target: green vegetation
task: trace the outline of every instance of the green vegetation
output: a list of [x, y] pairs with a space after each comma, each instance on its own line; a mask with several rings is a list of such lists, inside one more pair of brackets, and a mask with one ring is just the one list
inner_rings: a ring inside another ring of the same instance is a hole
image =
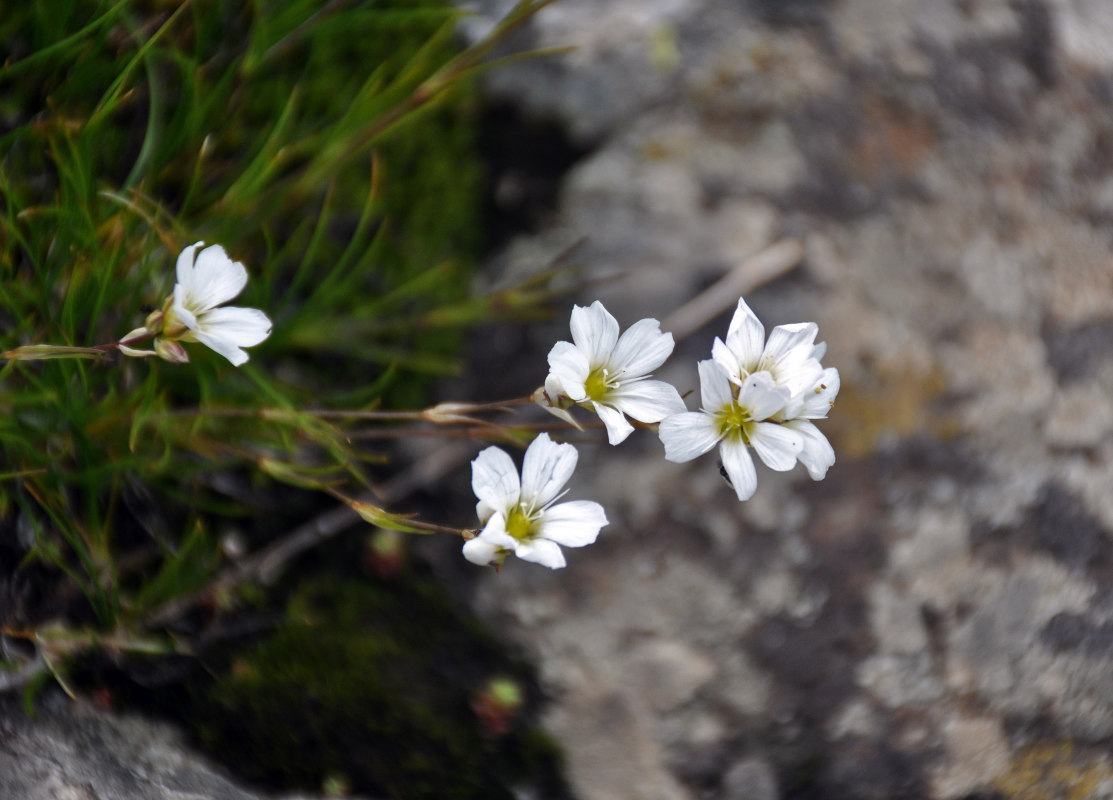
[[[459, 328], [532, 306], [539, 295], [526, 291], [472, 299], [465, 294], [481, 231], [470, 76], [495, 40], [550, 0], [523, 1], [489, 40], [462, 52], [452, 37], [457, 13], [444, 1], [411, 0], [182, 3], [73, 0], [48, 4], [19, 4], [0, 18], [0, 46], [9, 56], [0, 74], [0, 330], [0, 347], [13, 354], [0, 371], [1, 518], [34, 534], [34, 557], [60, 567], [80, 587], [100, 628], [135, 627], [160, 604], [210, 578], [221, 521], [251, 515], [253, 505], [212, 475], [247, 468], [254, 484], [275, 480], [310, 489], [363, 484], [365, 464], [381, 461], [383, 454], [357, 448], [321, 411], [383, 409], [419, 402], [431, 377], [453, 371]], [[197, 240], [222, 244], [252, 277], [236, 303], [267, 310], [275, 331], [239, 370], [199, 344], [189, 345], [190, 366], [121, 357], [111, 349], [171, 292], [178, 250]], [[106, 348], [81, 359], [22, 360], [40, 345]], [[368, 519], [391, 522], [372, 508]]]
[[[447, 0], [62, 0], [11, 4], [0, 20], [0, 325], [0, 554], [19, 552], [22, 564], [0, 557], [0, 587], [33, 576], [43, 601], [0, 608], [0, 637], [27, 645], [28, 659], [2, 665], [31, 688], [50, 673], [69, 691], [68, 666], [90, 655], [192, 656], [196, 644], [179, 624], [185, 614], [223, 614], [262, 600], [249, 581], [228, 580], [227, 542], [237, 532], [254, 548], [322, 510], [321, 498], [333, 495], [378, 527], [413, 531], [418, 524], [367, 502], [368, 471], [386, 462], [388, 449], [367, 447], [358, 425], [444, 419], [392, 413], [421, 404], [433, 380], [456, 370], [460, 332], [471, 326], [535, 313], [548, 294], [541, 281], [482, 297], [469, 296], [471, 272], [481, 243], [482, 170], [476, 150], [476, 103], [470, 80], [505, 34], [552, 0], [522, 0], [485, 41], [464, 50], [454, 37], [458, 13]], [[386, 588], [345, 588], [332, 600], [312, 595], [349, 627], [332, 631], [312, 625], [285, 629], [259, 651], [263, 665], [231, 682], [253, 704], [260, 702], [247, 675], [277, 680], [275, 692], [294, 691], [300, 682], [382, 710], [388, 697], [405, 700], [384, 714], [378, 748], [395, 736], [412, 734], [455, 765], [476, 760], [441, 710], [472, 711], [427, 674], [414, 673], [416, 656], [387, 619], [360, 617], [371, 633], [351, 627], [348, 600], [371, 613], [399, 600]], [[248, 269], [249, 283], [233, 304], [265, 310], [275, 328], [240, 369], [199, 343], [186, 343], [190, 364], [123, 356], [116, 345], [172, 293], [178, 252], [197, 241], [221, 245]], [[397, 785], [315, 751], [292, 777], [309, 785], [334, 780], [394, 792]], [[323, 673], [333, 667], [366, 681], [332, 685]], [[406, 797], [427, 796], [406, 782]], [[459, 643], [475, 632], [463, 624]]]

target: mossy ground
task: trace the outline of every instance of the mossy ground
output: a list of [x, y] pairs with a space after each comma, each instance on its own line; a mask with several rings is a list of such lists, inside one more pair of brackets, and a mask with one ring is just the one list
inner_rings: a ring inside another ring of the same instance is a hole
[[[529, 665], [509, 655], [502, 644], [455, 603], [442, 584], [417, 568], [389, 579], [339, 581], [320, 578], [305, 582], [291, 599], [284, 625], [246, 651], [234, 655], [225, 674], [215, 680], [194, 683], [192, 721], [209, 751], [248, 776], [269, 785], [318, 790], [329, 777], [339, 777], [357, 793], [390, 798], [457, 800], [513, 798], [512, 788], [530, 786], [539, 798], [563, 798], [567, 794], [559, 775], [559, 752], [533, 722], [540, 697]], [[506, 676], [524, 687], [527, 700], [504, 735], [485, 728], [474, 707], [488, 680]]]

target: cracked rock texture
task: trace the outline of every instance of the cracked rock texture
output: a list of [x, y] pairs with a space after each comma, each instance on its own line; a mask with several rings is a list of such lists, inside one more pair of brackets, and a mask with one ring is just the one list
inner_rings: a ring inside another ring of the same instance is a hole
[[[758, 495], [739, 505], [709, 456], [686, 465], [667, 464], [656, 437], [642, 431], [620, 448], [584, 445], [574, 493], [604, 502], [611, 520], [596, 546], [569, 553], [569, 569], [554, 573], [520, 562], [480, 581], [477, 605], [535, 654], [552, 697], [548, 724], [568, 750], [570, 777], [582, 800], [690, 800], [694, 798], [1113, 798], [1113, 347], [1113, 3], [1089, 0], [561, 0], [537, 16], [517, 45], [575, 45], [573, 53], [490, 74], [485, 91], [558, 125], [587, 153], [564, 178], [552, 223], [509, 244], [491, 266], [505, 280], [531, 271], [581, 236], [589, 239], [576, 256], [592, 277], [612, 277], [597, 293], [624, 325], [647, 315], [661, 319], [751, 255], [784, 238], [799, 240], [805, 253], [799, 268], [747, 295], [765, 325], [816, 319], [843, 389], [825, 429], [840, 459], [823, 482], [760, 470]], [[726, 312], [680, 342], [661, 375], [685, 390], [697, 388], [695, 366], [730, 319]], [[473, 34], [508, 2], [471, 2]], [[538, 351], [567, 334], [565, 318], [535, 340]]]

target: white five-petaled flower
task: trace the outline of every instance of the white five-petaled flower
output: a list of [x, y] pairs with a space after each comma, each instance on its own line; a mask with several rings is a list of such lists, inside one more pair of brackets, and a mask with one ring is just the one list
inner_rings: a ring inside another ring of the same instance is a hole
[[[258, 309], [218, 306], [238, 296], [246, 285], [248, 277], [244, 265], [231, 259], [220, 245], [209, 246], [195, 256], [197, 249], [204, 246], [204, 242], [198, 242], [183, 249], [177, 260], [176, 271], [177, 283], [162, 307], [149, 315], [143, 327], [133, 330], [120, 340], [117, 347], [125, 355], [139, 357], [157, 356], [175, 363], [189, 362], [189, 355], [179, 342], [201, 342], [240, 367], [249, 358], [242, 348], [259, 344], [269, 335], [272, 325], [267, 315]], [[154, 338], [153, 350], [135, 349], [132, 345]]]
[[619, 335], [619, 324], [598, 300], [589, 307], [574, 306], [571, 316], [572, 342], [562, 341], [556, 343], [548, 355], [550, 370], [545, 386], [545, 393], [550, 400], [549, 409], [563, 418], [571, 419], [558, 402], [561, 397], [592, 408], [598, 415], [606, 427], [610, 444], [615, 445], [625, 440], [634, 429], [625, 416], [644, 423], [656, 423], [671, 415], [685, 411], [685, 406], [676, 389], [663, 381], [649, 379], [651, 371], [661, 366], [671, 353], [674, 345], [671, 333], [662, 333], [657, 319], [642, 319]]
[[521, 478], [510, 456], [500, 448], [492, 446], [481, 451], [472, 463], [472, 487], [478, 499], [477, 513], [484, 527], [478, 536], [464, 543], [463, 552], [468, 560], [481, 565], [500, 564], [508, 553], [554, 569], [564, 567], [566, 562], [559, 546], [580, 547], [593, 543], [607, 521], [602, 505], [592, 501], [572, 501], [556, 504], [576, 466], [578, 454], [573, 445], [555, 443], [543, 432], [528, 447], [524, 457]]
[[732, 382], [732, 376], [715, 360], [706, 360], [699, 363], [702, 410], [670, 416], [660, 423], [659, 432], [667, 459], [674, 462], [686, 462], [710, 450], [717, 444], [725, 471], [740, 501], [747, 500], [755, 493], [757, 483], [756, 470], [747, 446], [752, 446], [764, 463], [776, 471], [789, 471], [805, 451], [804, 435], [774, 420], [792, 399], [788, 388], [777, 385], [770, 372], [764, 370], [750, 373], [739, 386]]
[[[211, 245], [195, 256], [195, 251], [205, 243], [198, 242], [185, 248], [179, 256], [176, 265], [177, 283], [174, 288], [172, 303], [164, 321], [164, 332], [182, 341], [196, 341], [204, 344], [226, 358], [237, 367], [248, 361], [248, 355], [242, 348], [260, 344], [271, 332], [271, 320], [259, 309], [219, 306], [239, 295], [246, 285], [248, 277], [244, 264], [231, 260], [221, 245]], [[187, 330], [175, 337], [172, 332], [177, 323]]]
[[194, 341], [202, 343], [226, 358], [237, 367], [248, 361], [248, 355], [242, 348], [259, 344], [270, 334], [272, 323], [265, 313], [257, 309], [236, 307], [217, 307], [239, 295], [249, 279], [244, 264], [231, 260], [221, 245], [212, 245], [196, 253], [205, 243], [198, 242], [183, 249], [177, 260], [176, 269], [177, 282], [162, 311], [159, 332], [161, 342]]

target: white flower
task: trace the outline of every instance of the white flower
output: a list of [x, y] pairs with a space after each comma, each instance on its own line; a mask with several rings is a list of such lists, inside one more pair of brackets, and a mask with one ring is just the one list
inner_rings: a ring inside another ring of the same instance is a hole
[[762, 370], [749, 374], [740, 386], [733, 384], [729, 372], [715, 360], [705, 360], [698, 364], [700, 379], [703, 410], [670, 416], [661, 422], [658, 433], [664, 445], [666, 459], [675, 462], [686, 462], [710, 450], [718, 443], [723, 466], [739, 499], [745, 501], [755, 493], [757, 481], [755, 466], [747, 448], [751, 445], [764, 463], [776, 471], [789, 471], [806, 449], [805, 433], [774, 420], [792, 399], [788, 389], [777, 384], [769, 371]]
[[484, 527], [479, 535], [464, 544], [463, 551], [466, 559], [481, 565], [500, 564], [507, 552], [554, 569], [564, 567], [566, 562], [559, 546], [580, 547], [593, 543], [607, 521], [602, 505], [591, 501], [554, 502], [563, 494], [562, 489], [573, 473], [578, 457], [575, 446], [552, 442], [547, 434], [541, 433], [527, 448], [524, 458], [521, 480], [510, 456], [500, 448], [492, 446], [481, 451], [472, 463], [472, 488], [478, 498], [477, 513]]
[[790, 396], [783, 409], [772, 417], [772, 421], [780, 422], [803, 437], [804, 448], [798, 457], [814, 480], [821, 480], [835, 460], [834, 451], [826, 438], [810, 420], [825, 418], [837, 395], [840, 385], [838, 369], [824, 368], [820, 362], [826, 351], [826, 343], [814, 343], [819, 327], [813, 322], [776, 326], [766, 342], [763, 325], [744, 300], [740, 299], [729, 327], [726, 342], [716, 338], [712, 351], [712, 358], [725, 369], [732, 383], [740, 386], [749, 375], [764, 371], [770, 374], [777, 386], [788, 389]]
[[792, 398], [785, 411], [785, 418], [798, 417], [806, 396], [822, 379], [824, 371], [820, 363], [827, 345], [814, 343], [819, 328], [814, 322], [800, 323], [776, 326], [766, 342], [763, 325], [744, 300], [740, 299], [730, 324], [726, 341], [716, 338], [712, 350], [712, 358], [724, 367], [733, 382], [740, 386], [748, 375], [761, 371], [769, 372], [777, 384], [790, 390]]
[[172, 341], [195, 341], [204, 344], [226, 358], [237, 367], [248, 361], [248, 355], [242, 348], [259, 344], [269, 335], [272, 325], [270, 319], [259, 309], [218, 306], [238, 296], [246, 285], [248, 277], [244, 264], [231, 260], [220, 245], [209, 246], [195, 256], [195, 251], [205, 243], [199, 242], [183, 249], [176, 263], [177, 283], [164, 311], [162, 335]]
[[657, 319], [642, 319], [619, 336], [619, 323], [598, 300], [589, 307], [574, 306], [571, 316], [572, 342], [558, 341], [547, 356], [550, 369], [544, 391], [554, 407], [559, 409], [558, 397], [562, 395], [577, 403], [589, 406], [596, 412], [606, 427], [610, 444], [615, 445], [626, 439], [633, 430], [626, 416], [644, 423], [656, 423], [669, 416], [686, 410], [677, 390], [665, 382], [649, 379], [649, 373], [663, 364], [673, 350], [674, 344], [671, 333], [661, 333]]

